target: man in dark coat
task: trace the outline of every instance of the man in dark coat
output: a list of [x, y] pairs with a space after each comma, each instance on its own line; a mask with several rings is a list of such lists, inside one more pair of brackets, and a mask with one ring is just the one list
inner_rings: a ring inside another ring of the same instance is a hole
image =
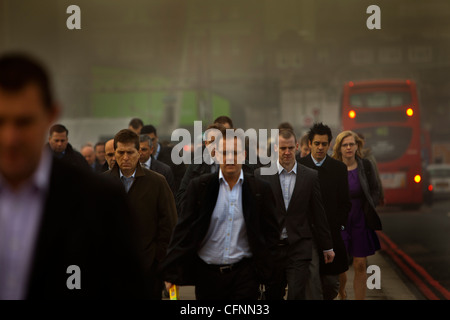
[[266, 298], [278, 300], [284, 297], [286, 284], [288, 287], [288, 300], [306, 299], [306, 288], [309, 277], [309, 267], [313, 254], [313, 231], [317, 236], [321, 251], [318, 257], [326, 263], [332, 262], [334, 257], [333, 245], [326, 216], [324, 211], [317, 172], [297, 163], [295, 159], [295, 153], [298, 147], [295, 134], [292, 130], [282, 129], [279, 134], [279, 140], [275, 145], [274, 151], [278, 152], [277, 173], [272, 175], [261, 175], [261, 170], [257, 169], [254, 173], [270, 183], [276, 200], [277, 216], [283, 229], [279, 236], [280, 264], [283, 270], [266, 289]]
[[[225, 160], [220, 162], [220, 171], [216, 173], [206, 174], [194, 179], [189, 185], [185, 194], [185, 204], [182, 209], [179, 220], [172, 237], [167, 256], [162, 265], [161, 269], [168, 288], [173, 284], [180, 285], [196, 285], [196, 299], [257, 299], [259, 284], [268, 282], [273, 274], [279, 228], [275, 216], [273, 196], [269, 186], [264, 182], [242, 172], [242, 163], [245, 157], [244, 148], [244, 140], [239, 138], [219, 139], [217, 152], [222, 154]], [[225, 141], [234, 141], [234, 152], [227, 149]]]
[[131, 213], [123, 188], [119, 185], [55, 158], [47, 147], [43, 147], [51, 124], [58, 118], [59, 110], [53, 99], [49, 78], [44, 68], [33, 59], [21, 54], [11, 54], [0, 57], [0, 117], [1, 121], [0, 156], [0, 274], [0, 299], [86, 299], [141, 298], [143, 277], [137, 246], [133, 239], [134, 232]]
[[[205, 174], [218, 172], [219, 168], [219, 164], [214, 159], [215, 155], [216, 141], [219, 135], [225, 136], [227, 128], [219, 123], [215, 123], [208, 126], [205, 132], [205, 140], [201, 147], [202, 149], [202, 154], [200, 158], [194, 158], [191, 164], [188, 165], [175, 197], [178, 212], [180, 212], [183, 205], [182, 200], [189, 184], [193, 179]], [[245, 174], [253, 175], [253, 173], [256, 168], [248, 163], [247, 156], [243, 165], [242, 163], [242, 169]], [[230, 119], [227, 116], [226, 119]]]
[[320, 270], [318, 266], [314, 266], [312, 272], [320, 272], [320, 280], [319, 285], [312, 283], [311, 286], [310, 298], [319, 299], [322, 295], [324, 300], [331, 300], [335, 298], [338, 292], [339, 286], [339, 274], [348, 270], [348, 262], [346, 249], [341, 236], [341, 230], [346, 225], [348, 216], [351, 206], [348, 183], [347, 168], [342, 162], [338, 161], [327, 155], [332, 138], [331, 128], [321, 123], [317, 123], [309, 130], [308, 134], [309, 146], [312, 152], [299, 160], [301, 164], [318, 171], [319, 179], [323, 202], [333, 240], [333, 247], [336, 255], [334, 261], [329, 264], [324, 264], [320, 258]]
[[171, 235], [172, 230], [176, 222], [177, 217], [174, 199], [173, 195], [165, 178], [161, 175], [155, 172], [141, 167], [139, 163], [139, 136], [127, 128], [118, 132], [114, 138], [114, 144], [116, 165], [104, 174], [122, 181], [135, 214], [140, 242], [144, 258], [146, 277], [146, 287], [149, 299], [161, 299], [162, 287], [162, 282], [157, 275], [158, 264], [164, 258]]
[[68, 141], [68, 129], [64, 125], [60, 124], [56, 124], [51, 127], [49, 131], [48, 146], [52, 151], [55, 157], [61, 159], [66, 162], [74, 166], [89, 170], [93, 170], [91, 168], [83, 156], [77, 151], [76, 151]]

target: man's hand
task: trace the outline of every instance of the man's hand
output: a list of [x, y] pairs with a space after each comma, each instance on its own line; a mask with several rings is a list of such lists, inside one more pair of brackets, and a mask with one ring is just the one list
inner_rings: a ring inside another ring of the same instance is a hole
[[325, 265], [326, 264], [333, 262], [335, 255], [334, 251], [332, 250], [330, 251], [325, 251], [323, 252], [324, 256]]
[[172, 283], [164, 281], [166, 282], [164, 282], [166, 287], [166, 288], [169, 293], [170, 289], [173, 285]]

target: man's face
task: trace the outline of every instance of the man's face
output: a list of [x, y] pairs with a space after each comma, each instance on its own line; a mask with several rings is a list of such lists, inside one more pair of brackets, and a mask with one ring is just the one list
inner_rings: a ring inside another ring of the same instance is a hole
[[315, 134], [312, 141], [309, 142], [309, 146], [311, 150], [311, 154], [315, 160], [320, 161], [324, 159], [327, 154], [329, 147], [328, 135], [319, 135]]
[[115, 159], [115, 155], [113, 139], [111, 139], [105, 143], [105, 158], [108, 163], [109, 168], [112, 168], [114, 165], [116, 161]]
[[0, 88], [0, 173], [12, 184], [20, 184], [30, 177], [38, 166], [49, 127], [57, 119], [58, 112], [58, 108], [47, 109], [43, 102], [41, 93], [38, 86], [34, 84], [29, 84], [20, 91], [11, 93]]
[[105, 158], [105, 146], [103, 145], [97, 145], [95, 148], [95, 156], [98, 162], [102, 164], [104, 163], [106, 159]]
[[130, 171], [134, 171], [138, 163], [140, 155], [138, 150], [133, 142], [125, 143], [117, 142], [117, 146], [115, 151], [115, 155], [116, 161], [122, 171], [123, 172]]
[[139, 154], [140, 152], [140, 157], [139, 159], [140, 163], [144, 163], [147, 162], [151, 155], [153, 151], [153, 148], [150, 148], [149, 145], [148, 141], [143, 141], [145, 142], [140, 142], [140, 147]]
[[153, 150], [152, 155], [155, 155], [157, 151], [157, 147], [159, 139], [158, 138], [155, 134], [156, 133], [149, 133], [151, 134], [146, 134], [151, 138], [154, 148], [153, 146]]
[[216, 151], [216, 156], [220, 164], [220, 167], [225, 178], [233, 176], [239, 175], [242, 167], [242, 163], [244, 162], [245, 158], [245, 152], [241, 140], [237, 138], [230, 138], [226, 139], [219, 139]]
[[287, 168], [291, 169], [292, 167], [295, 163], [295, 154], [298, 148], [298, 144], [295, 141], [295, 137], [293, 136], [287, 139], [282, 137], [283, 136], [279, 136], [279, 141], [278, 145], [275, 145], [275, 151], [278, 152], [278, 156], [280, 164], [285, 168]]
[[93, 148], [91, 147], [85, 147], [81, 150], [80, 154], [81, 153], [88, 163], [89, 165], [93, 165], [95, 162], [95, 152]]
[[52, 150], [56, 153], [62, 153], [66, 149], [68, 142], [68, 138], [66, 132], [59, 133], [57, 132], [53, 132], [51, 136], [49, 138], [49, 144]]
[[310, 149], [308, 144], [302, 144], [300, 147], [300, 157], [304, 157], [308, 155], [311, 151], [311, 149]]
[[205, 146], [208, 150], [212, 157], [216, 156], [215, 155], [216, 143], [215, 145], [216, 136], [218, 133], [214, 131], [216, 130], [212, 130], [206, 135], [205, 140]]

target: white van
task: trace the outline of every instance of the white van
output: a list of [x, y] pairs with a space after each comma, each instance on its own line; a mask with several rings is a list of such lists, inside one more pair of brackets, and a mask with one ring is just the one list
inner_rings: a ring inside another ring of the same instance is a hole
[[427, 167], [427, 169], [430, 175], [430, 181], [433, 189], [433, 198], [436, 199], [446, 198], [450, 198], [450, 164], [432, 164]]

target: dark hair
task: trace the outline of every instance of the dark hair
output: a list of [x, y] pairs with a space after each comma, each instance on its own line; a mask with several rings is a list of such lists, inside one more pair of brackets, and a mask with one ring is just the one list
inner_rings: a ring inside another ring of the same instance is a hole
[[293, 130], [289, 129], [280, 129], [279, 132], [279, 136], [283, 137], [284, 139], [288, 139], [292, 137], [292, 136], [294, 137], [294, 141], [297, 142], [297, 138]]
[[157, 136], [157, 132], [156, 128], [152, 125], [147, 125], [143, 126], [140, 133], [143, 134], [149, 134], [154, 133], [156, 137]]
[[280, 124], [279, 123], [278, 129], [280, 130], [284, 129], [288, 129], [293, 131], [294, 130], [292, 125], [288, 122], [284, 122]]
[[139, 141], [140, 143], [144, 142], [148, 142], [149, 147], [152, 148], [153, 146], [153, 142], [151, 138], [146, 134], [140, 134], [139, 137]]
[[49, 77], [47, 71], [40, 62], [24, 54], [16, 53], [11, 53], [0, 57], [0, 88], [6, 91], [13, 92], [17, 92], [23, 89], [27, 86], [31, 84], [37, 85], [42, 95], [42, 99], [45, 107], [50, 110], [50, 109], [54, 108], [53, 99]]
[[305, 134], [301, 137], [300, 142], [301, 147], [303, 145], [307, 145], [308, 147], [308, 134]]
[[114, 151], [117, 147], [117, 142], [124, 143], [134, 143], [135, 146], [138, 151], [140, 149], [139, 136], [134, 132], [128, 129], [122, 129], [115, 135], [114, 140]]
[[139, 127], [143, 127], [144, 125], [143, 121], [141, 119], [137, 118], [134, 118], [130, 120], [129, 125], [130, 126], [135, 129], [137, 130]]
[[54, 132], [61, 133], [65, 132], [67, 137], [68, 135], [68, 130], [64, 125], [60, 124], [56, 124], [52, 126], [49, 131], [49, 134], [51, 137]]
[[94, 149], [96, 149], [97, 146], [105, 146], [105, 142], [104, 141], [100, 141], [98, 142], [94, 145]]
[[210, 125], [206, 128], [205, 132], [211, 129], [216, 129], [220, 131], [223, 137], [224, 135], [225, 137], [226, 132], [226, 128], [221, 124], [219, 123], [215, 123]]
[[245, 150], [246, 144], [245, 134], [242, 129], [236, 128], [229, 128], [231, 129], [226, 129], [225, 134], [216, 142], [220, 143], [218, 142], [222, 139], [223, 140], [234, 138], [240, 140], [242, 144], [242, 149]]
[[332, 133], [330, 127], [320, 122], [321, 123], [315, 123], [310, 129], [307, 134], [308, 134], [308, 139], [312, 144], [312, 140], [313, 140], [315, 135], [327, 135], [328, 137], [328, 142], [330, 143], [332, 139]]
[[227, 123], [230, 125], [230, 128], [234, 128], [233, 123], [231, 118], [227, 116], [219, 116], [212, 122], [217, 123], [218, 123], [223, 125]]

